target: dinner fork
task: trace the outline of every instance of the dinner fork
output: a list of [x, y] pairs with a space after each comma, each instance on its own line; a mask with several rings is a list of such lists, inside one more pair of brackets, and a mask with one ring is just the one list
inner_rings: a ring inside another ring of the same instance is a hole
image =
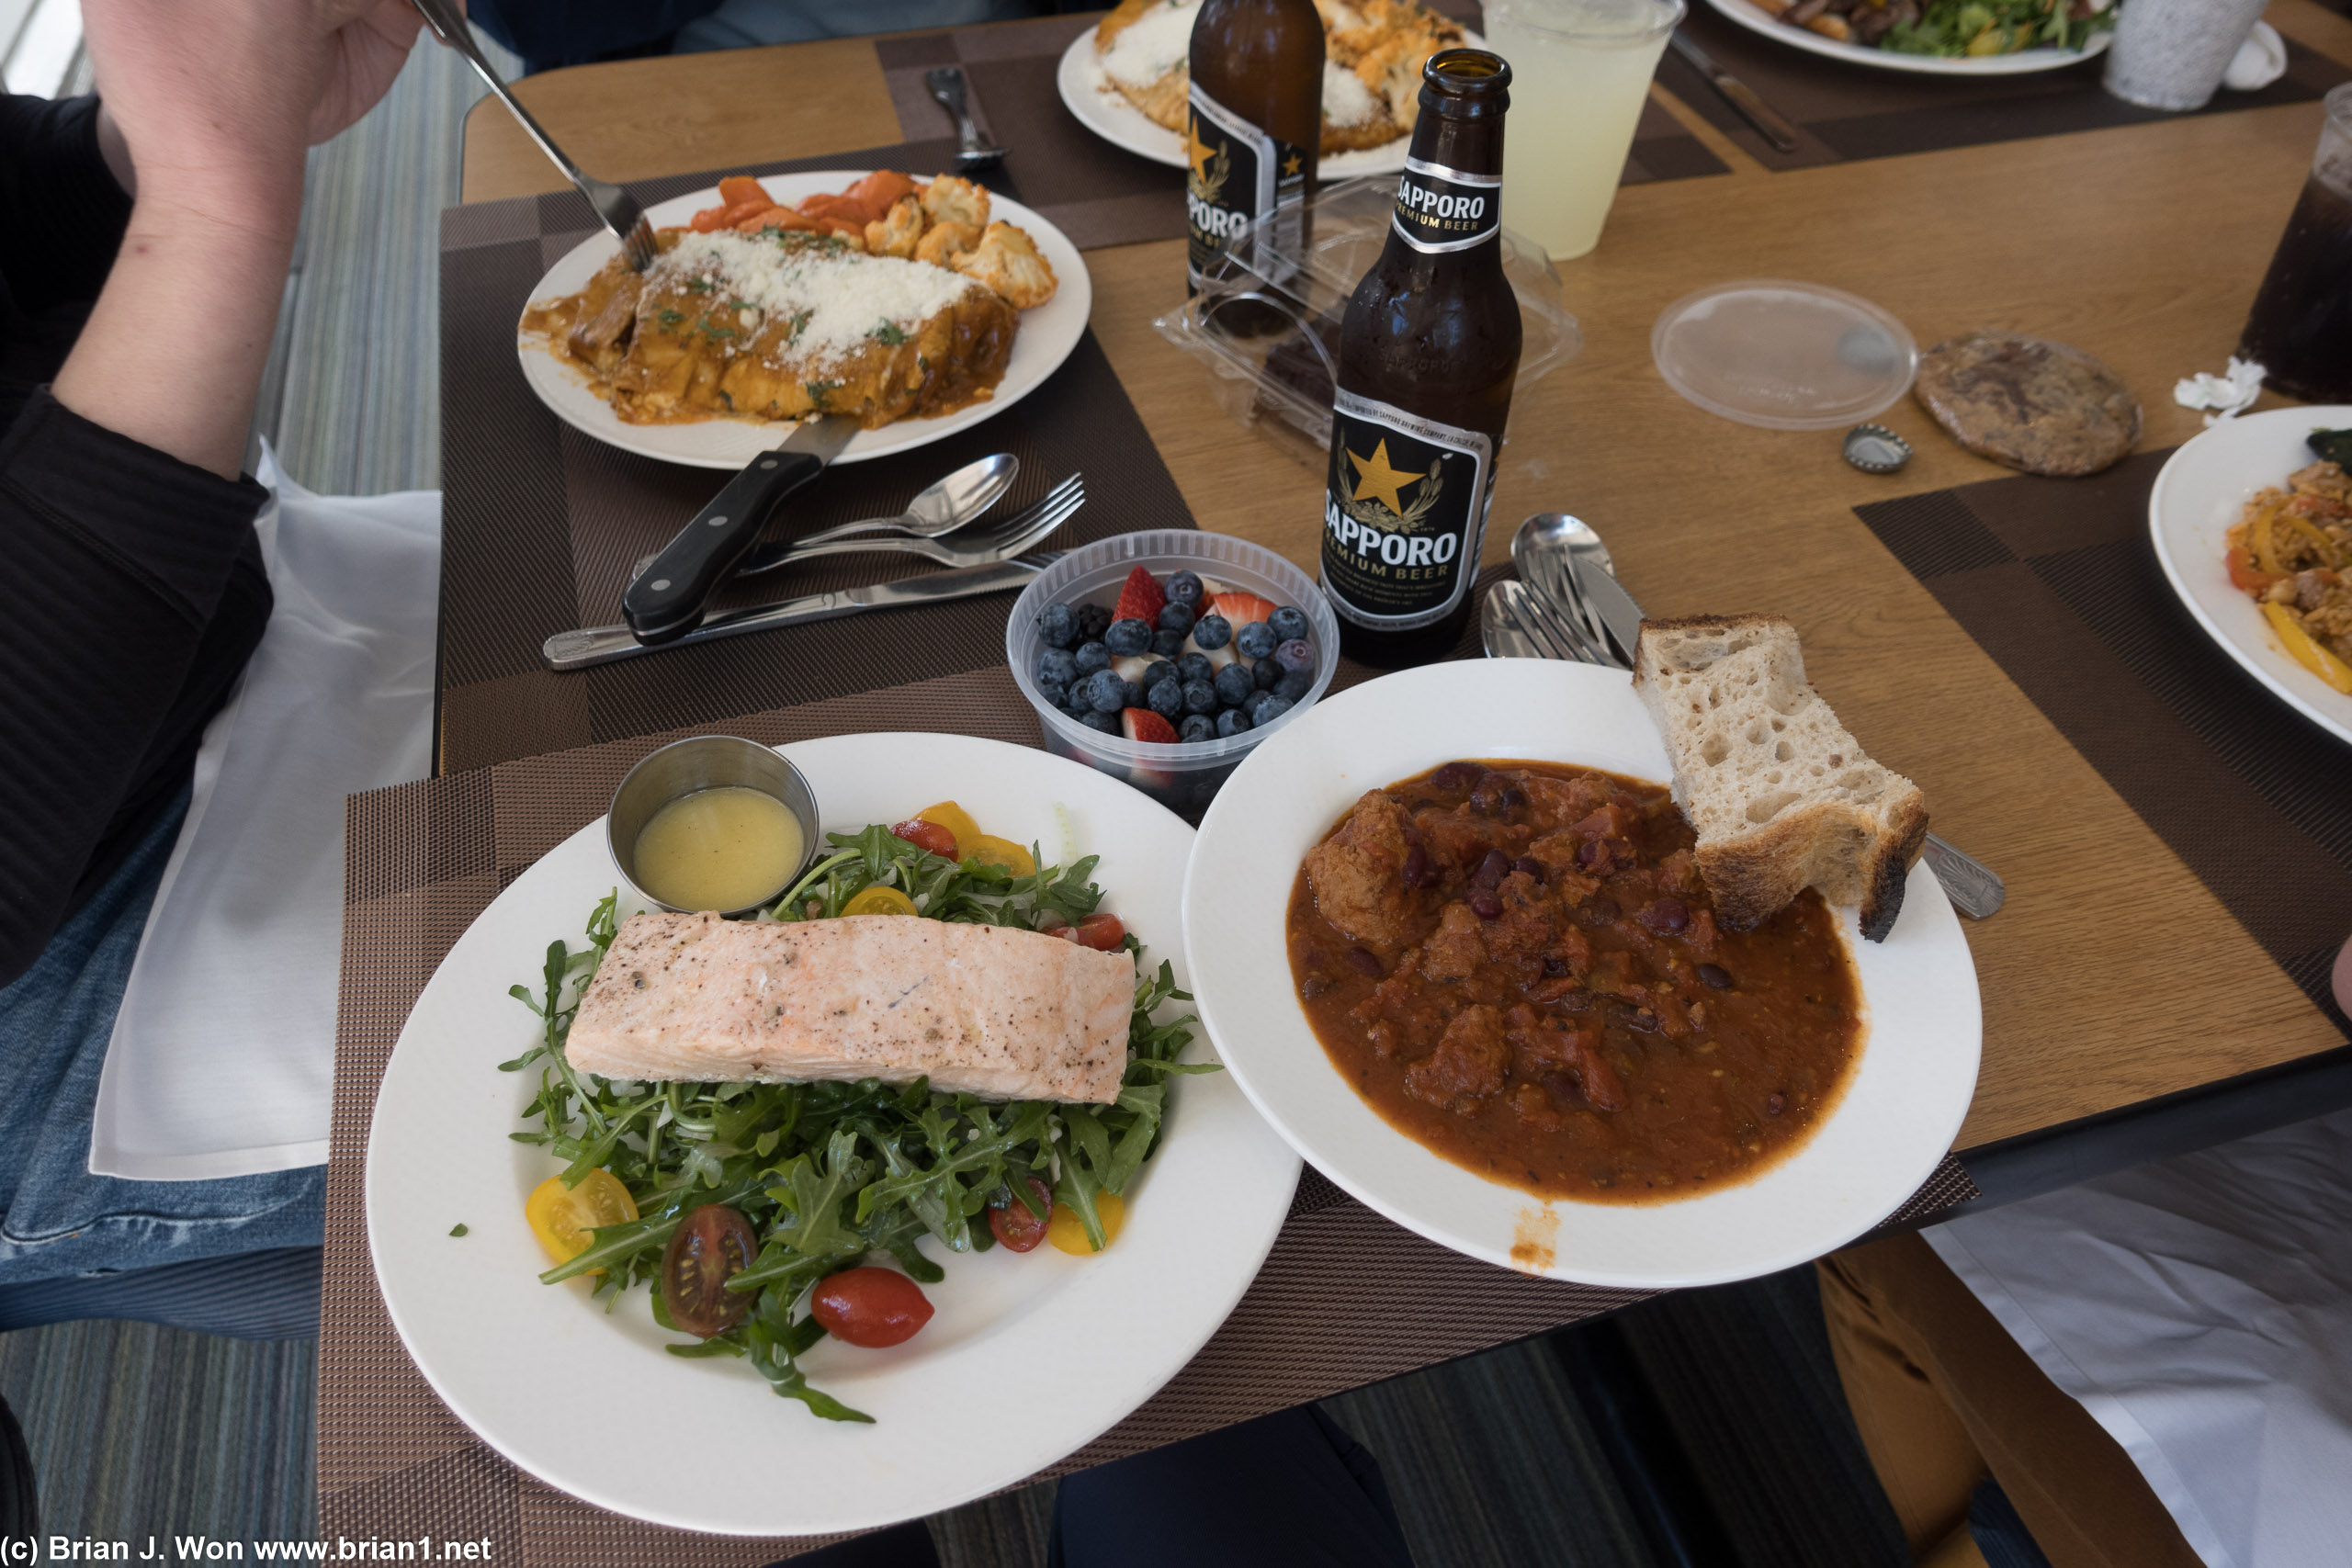
[[462, 13], [448, 0], [411, 0], [438, 39], [463, 56], [542, 151], [586, 199], [606, 228], [620, 241], [631, 269], [642, 273], [658, 254], [653, 232], [636, 198], [624, 189], [588, 175], [576, 165], [515, 97], [481, 52]]
[[894, 552], [918, 555], [944, 566], [961, 568], [988, 564], [1027, 551], [1054, 531], [1086, 502], [1082, 475], [1074, 472], [1027, 509], [985, 526], [974, 525], [941, 540], [910, 536], [850, 537], [797, 545], [789, 551], [789, 562], [854, 553]]

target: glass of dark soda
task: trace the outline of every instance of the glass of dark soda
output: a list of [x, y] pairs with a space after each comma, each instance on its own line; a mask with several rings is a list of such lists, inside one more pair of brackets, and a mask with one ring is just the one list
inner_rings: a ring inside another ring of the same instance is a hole
[[2243, 333], [2238, 355], [2267, 367], [2266, 384], [2273, 390], [2309, 402], [2352, 402], [2352, 82], [2335, 87], [2325, 97], [2326, 117], [2311, 173], [2277, 249]]

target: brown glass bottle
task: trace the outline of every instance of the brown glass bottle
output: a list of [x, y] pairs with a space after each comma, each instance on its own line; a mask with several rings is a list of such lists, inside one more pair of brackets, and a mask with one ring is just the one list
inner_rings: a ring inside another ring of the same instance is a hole
[[[1288, 215], [1277, 227], [1280, 251], [1295, 258], [1304, 247], [1304, 205], [1315, 187], [1320, 141], [1324, 31], [1314, 0], [1204, 0], [1191, 35], [1189, 100], [1185, 123], [1188, 226], [1188, 290], [1197, 294], [1204, 273], [1243, 228], [1272, 214]], [[1266, 307], [1245, 303], [1216, 311], [1216, 325], [1241, 333], [1268, 330], [1284, 320]], [[1283, 283], [1295, 265], [1264, 253], [1244, 260], [1269, 282]]]
[[1417, 127], [1383, 254], [1357, 286], [1342, 320], [1321, 558], [1322, 584], [1339, 619], [1343, 651], [1383, 669], [1429, 661], [1451, 651], [1467, 623], [1493, 485], [1521, 350], [1521, 310], [1503, 269], [1498, 219], [1510, 66], [1493, 53], [1459, 48], [1434, 54], [1424, 69]]

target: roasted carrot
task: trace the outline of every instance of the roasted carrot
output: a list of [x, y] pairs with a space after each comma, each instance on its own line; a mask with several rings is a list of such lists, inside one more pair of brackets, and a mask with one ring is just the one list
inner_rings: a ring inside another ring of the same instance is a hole
[[873, 173], [853, 185], [843, 195], [872, 209], [876, 218], [888, 213], [897, 201], [917, 191], [915, 182], [905, 174], [892, 170], [880, 170]]
[[721, 202], [729, 208], [741, 208], [755, 202], [763, 209], [776, 205], [756, 178], [746, 175], [733, 175], [719, 180], [718, 188]]
[[757, 232], [769, 228], [783, 230], [815, 231], [820, 227], [817, 222], [786, 207], [773, 206], [730, 225], [737, 231], [749, 233]]
[[804, 198], [798, 205], [801, 211], [809, 217], [820, 220], [836, 219], [854, 222], [862, 234], [864, 224], [880, 219], [883, 211], [871, 209], [868, 204], [851, 196], [820, 193]]

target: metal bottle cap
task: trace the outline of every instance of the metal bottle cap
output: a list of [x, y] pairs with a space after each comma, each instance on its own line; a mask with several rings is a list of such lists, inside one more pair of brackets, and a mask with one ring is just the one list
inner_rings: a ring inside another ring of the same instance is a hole
[[1847, 461], [1858, 469], [1873, 474], [1891, 474], [1904, 468], [1913, 455], [1913, 449], [1900, 435], [1882, 424], [1865, 423], [1851, 429], [1843, 439], [1843, 454]]

